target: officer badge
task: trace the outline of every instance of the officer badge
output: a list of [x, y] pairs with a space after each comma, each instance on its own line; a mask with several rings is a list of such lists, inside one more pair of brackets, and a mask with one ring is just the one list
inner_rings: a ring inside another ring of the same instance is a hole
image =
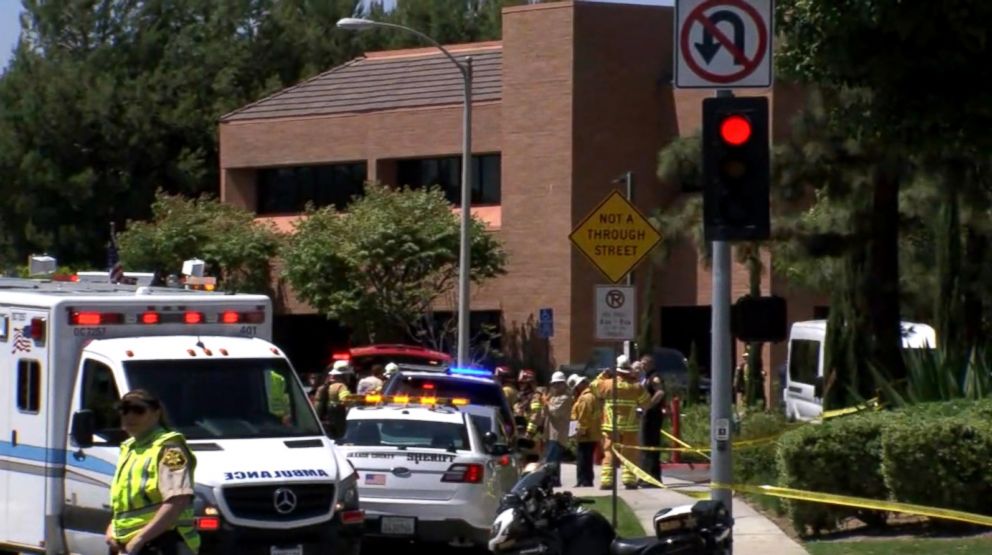
[[181, 449], [177, 448], [172, 448], [165, 452], [162, 459], [163, 464], [172, 471], [176, 471], [182, 469], [188, 464], [185, 456]]

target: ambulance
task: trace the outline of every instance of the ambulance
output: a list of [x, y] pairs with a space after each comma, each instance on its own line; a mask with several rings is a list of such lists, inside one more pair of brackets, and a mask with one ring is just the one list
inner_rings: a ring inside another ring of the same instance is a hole
[[109, 490], [123, 439], [116, 405], [123, 393], [141, 387], [161, 399], [171, 427], [183, 433], [196, 460], [194, 505], [204, 553], [284, 555], [359, 553], [364, 516], [358, 505], [357, 474], [340, 449], [324, 433], [288, 359], [271, 341], [272, 307], [266, 296], [106, 283], [0, 278], [0, 553], [106, 555], [104, 535], [111, 518]]

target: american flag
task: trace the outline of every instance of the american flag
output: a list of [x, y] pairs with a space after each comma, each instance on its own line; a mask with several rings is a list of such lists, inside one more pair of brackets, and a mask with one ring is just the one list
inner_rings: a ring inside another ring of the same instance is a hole
[[15, 328], [14, 331], [12, 345], [13, 345], [12, 354], [19, 351], [30, 352], [32, 344], [31, 339], [25, 336], [22, 328]]
[[108, 244], [107, 253], [107, 263], [109, 279], [109, 283], [120, 283], [124, 276], [124, 271], [120, 260], [115, 238], [114, 227], [112, 222], [111, 229], [110, 240]]
[[370, 473], [365, 475], [365, 485], [381, 486], [385, 486], [386, 482], [386, 474], [374, 474]]

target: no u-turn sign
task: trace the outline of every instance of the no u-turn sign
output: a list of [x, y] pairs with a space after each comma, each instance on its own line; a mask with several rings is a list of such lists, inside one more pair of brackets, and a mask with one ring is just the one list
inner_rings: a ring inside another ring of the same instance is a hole
[[772, 30], [773, 0], [676, 0], [675, 54], [676, 88], [764, 88], [772, 85]]

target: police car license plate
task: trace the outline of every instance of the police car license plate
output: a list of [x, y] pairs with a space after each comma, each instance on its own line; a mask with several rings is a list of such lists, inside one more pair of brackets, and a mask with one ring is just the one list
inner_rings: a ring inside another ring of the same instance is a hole
[[402, 535], [406, 536], [413, 535], [415, 531], [415, 519], [412, 517], [385, 517], [381, 517], [380, 528], [381, 533], [385, 535]]
[[283, 547], [271, 546], [270, 551], [270, 555], [303, 555], [303, 549], [302, 545], [295, 545], [297, 546]]

